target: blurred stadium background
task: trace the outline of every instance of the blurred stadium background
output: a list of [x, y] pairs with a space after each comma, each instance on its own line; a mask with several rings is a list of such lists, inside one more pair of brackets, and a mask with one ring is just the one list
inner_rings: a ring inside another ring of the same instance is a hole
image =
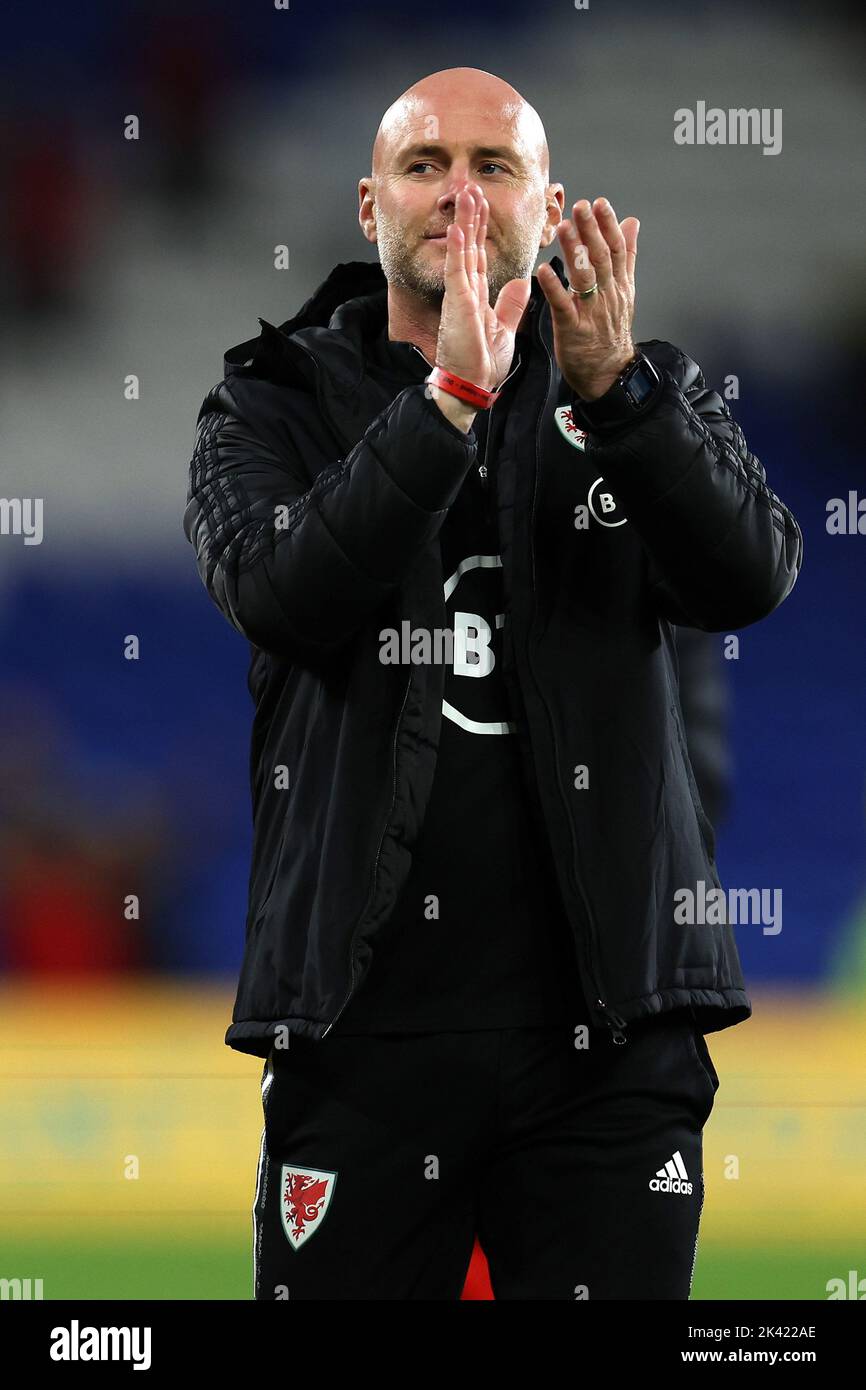
[[[223, 1046], [242, 943], [249, 844], [247, 647], [208, 603], [180, 525], [196, 414], [229, 346], [289, 317], [338, 261], [373, 258], [356, 224], [357, 189], [382, 110], [421, 74], [465, 63], [506, 77], [539, 109], [567, 201], [603, 193], [642, 221], [635, 336], [669, 338], [700, 362], [711, 385], [738, 377], [734, 414], [805, 531], [805, 568], [791, 601], [740, 640], [739, 660], [722, 661], [722, 635], [697, 647], [689, 739], [719, 834], [718, 861], [725, 886], [783, 889], [783, 931], [774, 937], [746, 925], [737, 931], [755, 1016], [708, 1039], [722, 1083], [705, 1137], [707, 1194], [693, 1297], [824, 1299], [829, 1278], [866, 1277], [866, 874], [864, 870], [864, 537], [826, 534], [826, 502], [864, 485], [858, 404], [866, 309], [859, 14], [833, 5], [744, 8], [674, 1], [662, 7], [500, 3], [492, 15], [444, 0], [429, 14], [377, 3], [240, 7], [228, 3], [94, 4], [11, 10], [0, 57], [0, 434], [3, 496], [44, 498], [43, 543], [0, 534], [0, 1278], [43, 1278], [44, 1297], [250, 1298], [251, 1198], [261, 1125], [258, 1064]], [[673, 112], [697, 104], [783, 109], [783, 149], [675, 146]], [[466, 1296], [485, 1297], [483, 1258], [477, 1257]], [[126, 895], [140, 896], [140, 920], [124, 918]], [[289, 246], [290, 269], [273, 269], [276, 245]], [[140, 139], [123, 138], [127, 115], [140, 116]], [[127, 635], [140, 638], [140, 659], [123, 658]], [[124, 398], [128, 375], [140, 378], [140, 399]]]

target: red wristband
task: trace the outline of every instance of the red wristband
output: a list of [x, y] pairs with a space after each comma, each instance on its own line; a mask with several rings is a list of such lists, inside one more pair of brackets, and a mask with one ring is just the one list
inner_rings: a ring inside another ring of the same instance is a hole
[[502, 393], [484, 389], [436, 365], [425, 380], [426, 384], [438, 386], [441, 390], [473, 405], [479, 409], [489, 409]]

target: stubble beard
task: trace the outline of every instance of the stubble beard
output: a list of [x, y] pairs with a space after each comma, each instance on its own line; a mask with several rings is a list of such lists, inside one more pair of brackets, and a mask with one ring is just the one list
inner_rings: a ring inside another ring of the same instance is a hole
[[[441, 256], [441, 264], [435, 264], [423, 246], [408, 244], [404, 227], [383, 216], [380, 209], [377, 225], [377, 242], [381, 267], [389, 285], [404, 289], [426, 306], [440, 309], [444, 295], [444, 250], [435, 254]], [[488, 254], [488, 298], [491, 306], [495, 306], [500, 290], [513, 278], [529, 278], [535, 266], [542, 226], [523, 222], [513, 224], [513, 234], [505, 246], [500, 240], [492, 255]]]

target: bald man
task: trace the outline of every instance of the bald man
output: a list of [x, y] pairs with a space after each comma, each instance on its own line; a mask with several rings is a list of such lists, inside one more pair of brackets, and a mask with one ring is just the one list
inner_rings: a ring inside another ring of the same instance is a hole
[[[564, 185], [549, 180], [547, 145], [539, 115], [500, 77], [463, 67], [424, 77], [388, 108], [376, 136], [371, 173], [358, 182], [360, 227], [380, 259], [339, 264], [294, 317], [233, 349], [199, 416], [185, 524], [207, 592], [251, 647], [253, 848], [244, 959], [227, 1044], [263, 1059], [264, 1121], [253, 1214], [256, 1299], [459, 1299], [476, 1234], [498, 1299], [688, 1299], [703, 1197], [702, 1134], [720, 1082], [703, 1035], [744, 1021], [752, 1013], [717, 871], [713, 829], [702, 808], [686, 746], [678, 691], [675, 627], [722, 632], [759, 621], [789, 594], [800, 567], [801, 533], [721, 399], [686, 355], [664, 340], [632, 341], [638, 219], [618, 217], [606, 198], [579, 199], [564, 220]], [[532, 270], [555, 238], [563, 255]]]

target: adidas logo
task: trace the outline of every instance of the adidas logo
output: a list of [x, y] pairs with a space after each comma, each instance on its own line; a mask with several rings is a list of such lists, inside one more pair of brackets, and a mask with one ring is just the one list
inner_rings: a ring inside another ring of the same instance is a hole
[[649, 1187], [652, 1191], [685, 1194], [691, 1194], [693, 1186], [688, 1176], [680, 1151], [676, 1151], [662, 1169], [658, 1170], [656, 1176], [649, 1183]]

